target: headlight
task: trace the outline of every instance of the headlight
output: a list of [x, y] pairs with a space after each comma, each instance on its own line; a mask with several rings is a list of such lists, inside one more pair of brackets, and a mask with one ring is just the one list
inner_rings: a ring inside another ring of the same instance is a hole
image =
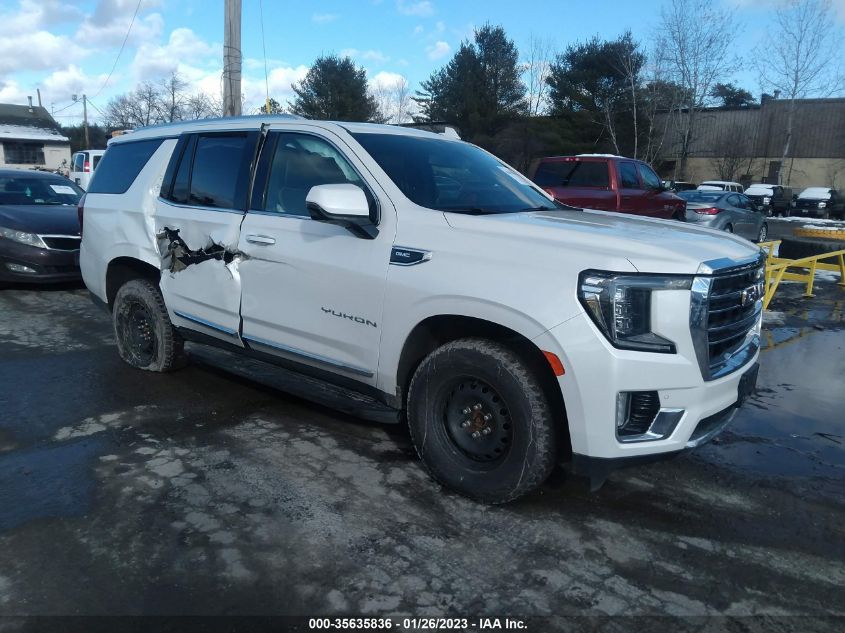
[[21, 231], [0, 227], [0, 237], [8, 239], [20, 243], [41, 248], [47, 248], [46, 244], [43, 241], [38, 235], [32, 233]]
[[590, 270], [580, 273], [578, 291], [580, 301], [595, 324], [615, 348], [664, 353], [675, 353], [675, 344], [651, 331], [651, 304], [652, 292], [656, 290], [688, 290], [691, 286], [691, 278], [679, 276], [636, 275]]
[[764, 197], [763, 199], [763, 203], [765, 204], [769, 204], [771, 199], [770, 197]]
[[826, 208], [827, 205], [826, 202], [819, 202], [818, 204], [818, 208], [821, 209]]

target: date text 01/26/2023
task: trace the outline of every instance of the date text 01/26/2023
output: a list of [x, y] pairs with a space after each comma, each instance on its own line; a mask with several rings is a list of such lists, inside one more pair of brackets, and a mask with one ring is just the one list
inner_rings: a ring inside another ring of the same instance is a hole
[[310, 630], [389, 630], [393, 629], [409, 631], [468, 630], [527, 630], [527, 626], [524, 620], [513, 618], [396, 618], [387, 617], [385, 618], [310, 618], [308, 624]]

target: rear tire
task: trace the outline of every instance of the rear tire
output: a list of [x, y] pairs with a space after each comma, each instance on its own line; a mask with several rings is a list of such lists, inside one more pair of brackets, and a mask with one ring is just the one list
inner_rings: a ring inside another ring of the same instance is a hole
[[760, 230], [759, 230], [757, 238], [757, 242], [765, 242], [768, 236], [768, 230], [767, 223], [764, 222], [761, 226]]
[[467, 338], [447, 343], [430, 354], [419, 365], [409, 386], [407, 414], [411, 437], [417, 452], [431, 476], [441, 484], [473, 499], [492, 504], [506, 503], [535, 490], [547, 479], [556, 464], [559, 421], [554, 419], [549, 400], [538, 379], [524, 360], [508, 347], [487, 339]]
[[113, 316], [113, 326], [119, 354], [124, 361], [135, 368], [157, 372], [167, 372], [184, 366], [183, 340], [171, 323], [160, 291], [157, 286], [147, 279], [135, 279], [127, 282], [118, 290], [114, 303]]
[[729, 224], [724, 227], [724, 231], [733, 234], [734, 232], [733, 226], [730, 224]]

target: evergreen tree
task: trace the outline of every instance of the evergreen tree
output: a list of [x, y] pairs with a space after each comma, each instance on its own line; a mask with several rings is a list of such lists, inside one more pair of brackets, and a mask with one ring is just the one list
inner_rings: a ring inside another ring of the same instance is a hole
[[297, 97], [289, 105], [290, 112], [312, 119], [346, 121], [380, 121], [382, 117], [374, 98], [369, 94], [366, 73], [363, 68], [358, 68], [349, 57], [340, 58], [334, 55], [320, 57], [313, 63], [306, 76], [300, 83], [291, 85]]

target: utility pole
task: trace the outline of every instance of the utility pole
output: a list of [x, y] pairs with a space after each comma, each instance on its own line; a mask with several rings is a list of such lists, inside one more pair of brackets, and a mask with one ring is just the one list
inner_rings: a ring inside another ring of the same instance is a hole
[[224, 92], [223, 99], [223, 116], [241, 116], [241, 0], [225, 0], [224, 29], [224, 50], [223, 83]]
[[87, 115], [87, 97], [84, 93], [82, 96], [83, 104], [84, 133], [85, 139], [85, 147], [86, 149], [90, 148], [89, 131]]

